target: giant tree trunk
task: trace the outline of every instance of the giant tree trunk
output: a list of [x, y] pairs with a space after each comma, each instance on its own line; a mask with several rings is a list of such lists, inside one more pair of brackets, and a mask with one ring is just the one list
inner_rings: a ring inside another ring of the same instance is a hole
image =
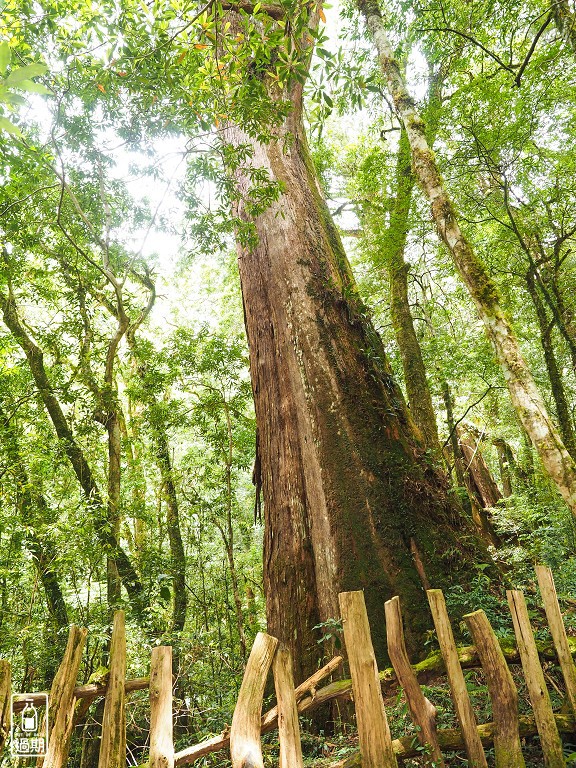
[[547, 411], [546, 406], [522, 355], [518, 342], [507, 318], [500, 306], [498, 292], [484, 265], [462, 233], [455, 208], [448, 194], [426, 137], [424, 124], [408, 91], [388, 39], [379, 6], [375, 0], [358, 0], [358, 7], [366, 19], [366, 23], [376, 45], [383, 74], [386, 79], [397, 112], [406, 130], [410, 143], [414, 173], [431, 204], [432, 212], [439, 234], [449, 249], [457, 269], [469, 290], [504, 373], [514, 407], [538, 453], [547, 472], [564, 498], [572, 513], [576, 516], [576, 467]]
[[[365, 588], [375, 647], [381, 659], [386, 655], [382, 604], [398, 593], [405, 608], [407, 636], [412, 651], [421, 652], [420, 637], [431, 626], [422, 580], [441, 587], [468, 582], [475, 559], [487, 557], [484, 546], [448, 498], [446, 477], [427, 461], [400, 390], [391, 375], [382, 344], [357, 293], [342, 244], [319, 189], [302, 125], [300, 88], [292, 90], [293, 110], [270, 145], [258, 144], [236, 127], [228, 126], [225, 137], [232, 146], [252, 143], [253, 163], [283, 185], [282, 197], [254, 220], [259, 240], [255, 247], [237, 246], [259, 440], [265, 521], [264, 568], [268, 631], [290, 646], [300, 680], [314, 665], [319, 652], [312, 626], [339, 614], [338, 592]], [[250, 187], [249, 173], [235, 172], [241, 197], [236, 214], [246, 221], [251, 217], [243, 201]]]

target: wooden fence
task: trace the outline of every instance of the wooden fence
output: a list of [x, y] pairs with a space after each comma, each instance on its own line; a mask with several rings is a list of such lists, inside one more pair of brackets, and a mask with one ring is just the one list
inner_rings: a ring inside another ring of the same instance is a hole
[[[560, 733], [576, 733], [576, 671], [550, 569], [537, 565], [536, 572], [554, 648], [537, 649], [523, 593], [512, 589], [507, 594], [518, 648], [502, 648], [483, 610], [464, 616], [475, 646], [458, 650], [441, 590], [427, 590], [440, 650], [440, 657], [412, 666], [405, 645], [399, 599], [395, 597], [384, 605], [389, 655], [393, 668], [380, 673], [377, 668], [362, 591], [340, 594], [340, 605], [351, 680], [340, 680], [321, 688], [317, 686], [343, 662], [338, 656], [296, 688], [293, 683], [291, 653], [272, 636], [258, 633], [249, 657], [230, 728], [219, 735], [176, 753], [173, 745], [172, 648], [165, 646], [153, 648], [149, 679], [126, 680], [126, 649], [124, 612], [115, 613], [110, 653], [110, 670], [107, 685], [75, 686], [87, 631], [72, 626], [63, 660], [50, 690], [50, 738], [43, 768], [59, 768], [66, 764], [75, 716], [85, 712], [97, 696], [106, 696], [98, 768], [123, 768], [126, 764], [126, 730], [125, 699], [128, 692], [150, 687], [150, 768], [169, 768], [189, 764], [206, 754], [229, 747], [233, 768], [263, 768], [261, 734], [278, 727], [281, 768], [301, 768], [303, 763], [298, 714], [338, 697], [353, 698], [358, 731], [359, 750], [331, 768], [395, 768], [402, 759], [419, 755], [427, 766], [444, 767], [446, 750], [464, 750], [471, 768], [487, 767], [485, 747], [493, 745], [496, 768], [524, 768], [521, 738], [538, 734], [546, 768], [560, 768], [566, 766]], [[459, 729], [437, 730], [435, 706], [423, 694], [421, 684], [430, 674], [446, 673]], [[395, 686], [402, 687], [417, 734], [416, 738], [392, 739], [382, 693]], [[493, 711], [493, 722], [478, 725], [465, 683], [463, 667], [482, 667]], [[540, 655], [556, 656], [564, 679], [568, 714], [554, 714], [540, 661]], [[0, 750], [7, 737], [11, 702], [10, 665], [0, 660]], [[519, 717], [517, 690], [508, 666], [512, 661], [521, 663], [534, 715]], [[278, 705], [262, 716], [261, 712], [265, 685], [272, 667]]]

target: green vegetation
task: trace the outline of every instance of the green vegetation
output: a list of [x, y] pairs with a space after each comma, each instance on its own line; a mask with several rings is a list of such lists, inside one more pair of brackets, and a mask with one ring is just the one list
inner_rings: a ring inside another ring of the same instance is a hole
[[[426, 580], [447, 579], [446, 602], [463, 642], [471, 642], [459, 617], [483, 607], [501, 639], [513, 633], [502, 585], [525, 589], [540, 640], [548, 639], [537, 606], [534, 561], [552, 567], [570, 635], [576, 634], [576, 507], [568, 498], [576, 473], [576, 96], [575, 12], [563, 2], [381, 0], [382, 23], [415, 104], [391, 87], [356, 5], [285, 0], [275, 3], [115, 0], [0, 0], [0, 657], [11, 661], [15, 691], [41, 690], [49, 686], [62, 655], [70, 622], [89, 628], [79, 682], [100, 679], [105, 672], [112, 611], [127, 609], [129, 678], [147, 675], [151, 647], [162, 642], [174, 646], [177, 750], [221, 731], [230, 719], [252, 639], [270, 622], [296, 637], [292, 622], [310, 616], [307, 640], [298, 635], [304, 671], [340, 647], [341, 624], [320, 584], [335, 584], [332, 572], [319, 573], [322, 551], [349, 551], [345, 589], [373, 586], [370, 610], [398, 583], [422, 596]], [[434, 212], [458, 223], [474, 250], [468, 289], [433, 223], [416, 166], [436, 161], [455, 208], [440, 197]], [[555, 477], [531, 443], [526, 414], [509, 398], [509, 370], [523, 383], [532, 376], [549, 417], [550, 442], [564, 463]], [[355, 744], [346, 716], [335, 730], [315, 717], [303, 744], [308, 763], [344, 756]], [[478, 319], [478, 295], [492, 317], [498, 299], [526, 361], [498, 359]], [[130, 766], [147, 760], [147, 693], [131, 696], [128, 740]], [[319, 597], [299, 593], [299, 606], [273, 604], [270, 585], [297, 572], [318, 584]], [[100, 712], [95, 705], [77, 723], [69, 765], [90, 768], [89, 747]], [[429, 616], [407, 616], [409, 641], [423, 656], [437, 648]], [[393, 736], [414, 733], [402, 695], [390, 703]], [[385, 540], [403, 544], [385, 577], [371, 565]], [[272, 546], [295, 530], [303, 539], [299, 551], [271, 563]], [[427, 694], [439, 708], [441, 728], [454, 725], [441, 680]], [[472, 670], [467, 679], [479, 710], [487, 702], [485, 682]], [[271, 328], [272, 343], [243, 326], [251, 312]], [[271, 524], [271, 488], [284, 482], [286, 493]], [[370, 508], [380, 484], [387, 483], [389, 507]], [[261, 262], [239, 277], [237, 263], [256, 253]], [[314, 212], [289, 203], [299, 186]], [[327, 361], [324, 379], [311, 372], [311, 359]], [[431, 147], [410, 148], [411, 126]], [[287, 448], [271, 442], [270, 433], [294, 438]], [[274, 739], [268, 736], [267, 765], [277, 761]], [[293, 261], [294, 283], [276, 265]], [[274, 375], [278, 384], [263, 395], [261, 383]], [[217, 753], [197, 765], [224, 765]], [[288, 295], [286, 316], [273, 297]], [[292, 159], [302, 158], [301, 173], [292, 175]]]

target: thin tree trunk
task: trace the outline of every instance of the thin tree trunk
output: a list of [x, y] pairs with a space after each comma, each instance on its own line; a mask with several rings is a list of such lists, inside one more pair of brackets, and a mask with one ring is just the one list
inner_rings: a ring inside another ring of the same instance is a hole
[[247, 646], [244, 628], [244, 621], [242, 604], [234, 555], [234, 533], [232, 517], [232, 478], [233, 442], [232, 424], [228, 404], [224, 399], [224, 407], [227, 425], [228, 447], [228, 452], [226, 460], [226, 520], [227, 534], [223, 537], [226, 548], [232, 584], [236, 621], [242, 658], [245, 663], [247, 656]]
[[492, 442], [497, 449], [502, 487], [502, 493], [505, 498], [511, 496], [513, 492], [512, 473], [517, 470], [511, 448], [503, 438], [494, 438]]
[[146, 528], [144, 518], [146, 507], [146, 478], [143, 467], [141, 455], [141, 442], [140, 429], [137, 422], [138, 414], [133, 414], [133, 403], [129, 398], [128, 411], [129, 426], [120, 413], [120, 424], [123, 437], [127, 447], [126, 452], [127, 465], [131, 481], [131, 501], [129, 513], [133, 522], [134, 532], [134, 543], [137, 555], [146, 544]]
[[455, 208], [449, 196], [426, 138], [424, 124], [408, 91], [388, 39], [380, 10], [375, 0], [358, 0], [358, 7], [376, 44], [381, 66], [398, 114], [403, 123], [409, 138], [414, 172], [432, 206], [432, 214], [440, 235], [452, 254], [453, 260], [473, 299], [504, 373], [514, 408], [539, 454], [545, 469], [576, 517], [576, 467], [547, 411], [544, 401], [522, 356], [519, 345], [508, 320], [500, 306], [498, 292], [484, 265], [462, 233]]
[[449, 434], [449, 438], [457, 483], [458, 487], [466, 488], [465, 478], [463, 464], [463, 458], [456, 430], [456, 426], [454, 421], [452, 396], [449, 385], [445, 380], [442, 386], [442, 393], [446, 411], [446, 422]]
[[391, 305], [391, 318], [397, 343], [401, 356], [408, 401], [413, 418], [421, 432], [426, 446], [432, 450], [436, 456], [440, 457], [441, 453], [435, 414], [420, 344], [416, 333], [410, 307], [408, 292], [408, 278], [409, 266], [405, 260], [404, 256], [409, 228], [409, 215], [415, 181], [411, 168], [410, 149], [405, 131], [402, 129], [398, 150], [395, 177], [395, 195], [390, 217], [390, 223], [382, 244], [382, 252], [389, 278]]
[[497, 548], [501, 546], [502, 542], [494, 527], [490, 514], [487, 509], [494, 506], [501, 498], [500, 492], [485, 461], [479, 450], [479, 445], [468, 438], [463, 429], [456, 429], [465, 463], [465, 478], [472, 507], [472, 517], [481, 535], [487, 543]]
[[477, 438], [477, 442], [468, 435], [465, 428], [458, 428], [457, 431], [459, 440], [470, 477], [474, 485], [480, 507], [487, 508], [495, 506], [502, 497], [502, 495], [482, 454], [480, 448], [481, 440]]
[[38, 534], [36, 530], [39, 523], [48, 524], [52, 517], [44, 496], [36, 490], [30, 481], [22, 458], [16, 429], [0, 404], [0, 424], [2, 428], [3, 447], [11, 465], [18, 491], [18, 507], [25, 532], [24, 540], [27, 548], [33, 556], [34, 563], [44, 589], [48, 610], [57, 629], [67, 628], [69, 624], [67, 608], [54, 565], [56, 561], [56, 551], [50, 538]]
[[[106, 427], [108, 438], [108, 487], [107, 510], [108, 524], [115, 538], [118, 539], [120, 534], [121, 467], [121, 435], [117, 407], [107, 415]], [[107, 597], [109, 610], [112, 616], [119, 605], [121, 597], [121, 581], [115, 557], [108, 555], [107, 560]]]
[[479, 551], [488, 556], [482, 544], [447, 495], [447, 478], [426, 460], [403, 396], [392, 377], [382, 344], [359, 297], [341, 241], [321, 193], [303, 129], [300, 86], [291, 87], [293, 110], [268, 145], [260, 144], [235, 126], [228, 125], [224, 136], [232, 147], [252, 146], [251, 166], [265, 171], [283, 187], [281, 197], [253, 220], [247, 205], [252, 176], [237, 168], [234, 174], [240, 196], [234, 214], [254, 223], [259, 240], [255, 246], [237, 245], [259, 439], [265, 523], [264, 570], [268, 631], [288, 645], [297, 666], [296, 679], [303, 679], [316, 664], [320, 650], [312, 626], [339, 615], [338, 592], [365, 588], [377, 652], [381, 659], [385, 656], [385, 632], [381, 618], [383, 602], [398, 593], [407, 609], [407, 635], [412, 651], [421, 652], [420, 639], [429, 622], [427, 604], [413, 550], [433, 584], [467, 583]]
[[576, 460], [576, 436], [566, 395], [551, 336], [553, 325], [548, 319], [543, 303], [538, 293], [532, 268], [526, 275], [527, 288], [533, 302], [540, 333], [540, 338], [552, 394], [556, 408], [556, 414], [563, 441], [572, 458]]
[[576, 55], [576, 14], [570, 8], [568, 0], [554, 0], [551, 6], [555, 24], [557, 28], [566, 42], [572, 49]]
[[25, 354], [33, 377], [49, 417], [90, 507], [95, 515], [95, 531], [103, 547], [104, 551], [115, 559], [121, 579], [129, 595], [131, 603], [137, 615], [141, 615], [143, 607], [143, 590], [137, 574], [114, 533], [108, 524], [108, 513], [97, 484], [82, 450], [75, 438], [52, 387], [44, 365], [43, 352], [28, 334], [18, 315], [15, 301], [12, 294], [7, 298], [0, 293], [0, 308], [3, 313], [4, 322]]
[[179, 633], [183, 631], [185, 625], [187, 610], [187, 597], [185, 577], [186, 571], [186, 560], [180, 526], [179, 507], [170, 452], [170, 449], [164, 425], [155, 423], [152, 427], [152, 433], [155, 446], [155, 453], [162, 480], [167, 510], [166, 521], [171, 557], [171, 571], [174, 595], [174, 600], [172, 622], [172, 632]]
[[[134, 332], [130, 331], [126, 337], [133, 356], [136, 374], [140, 380], [142, 399], [148, 409], [148, 421], [157, 465], [160, 471], [163, 493], [167, 509], [166, 521], [170, 550], [173, 596], [172, 633], [181, 633], [185, 626], [188, 604], [188, 598], [186, 584], [186, 557], [181, 532], [179, 504], [170, 452], [170, 446], [165, 425], [159, 413], [159, 405], [155, 393], [148, 383], [146, 377], [146, 367], [139, 357], [137, 341]], [[176, 648], [172, 659], [176, 666], [179, 656]]]

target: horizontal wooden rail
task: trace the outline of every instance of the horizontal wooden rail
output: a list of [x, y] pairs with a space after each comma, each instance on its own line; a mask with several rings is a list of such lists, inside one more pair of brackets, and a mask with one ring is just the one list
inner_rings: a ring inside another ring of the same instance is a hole
[[[407, 736], [399, 739], [394, 739], [392, 743], [395, 754], [400, 758], [405, 759], [421, 756], [421, 749], [414, 736]], [[442, 750], [448, 751], [457, 750], [464, 750], [464, 741], [459, 729], [442, 729], [437, 732], [439, 744]], [[555, 714], [555, 720], [559, 733], [573, 734], [576, 727], [576, 718], [571, 715]], [[362, 768], [362, 762], [359, 749], [343, 759], [330, 764], [327, 768]], [[519, 716], [519, 723], [520, 737], [536, 736], [538, 732], [534, 716]], [[490, 723], [478, 725], [477, 730], [483, 746], [490, 747], [494, 744], [495, 724]], [[325, 760], [321, 765], [326, 766]]]
[[[91, 683], [84, 685], [75, 687], [73, 691], [74, 698], [79, 699], [94, 699], [105, 696], [108, 688], [107, 683]], [[31, 700], [35, 704], [43, 704], [46, 696], [49, 692], [37, 692], [15, 696], [13, 707], [15, 713], [23, 710], [26, 702]], [[126, 680], [125, 689], [126, 694], [136, 691], [149, 688], [149, 677]]]

